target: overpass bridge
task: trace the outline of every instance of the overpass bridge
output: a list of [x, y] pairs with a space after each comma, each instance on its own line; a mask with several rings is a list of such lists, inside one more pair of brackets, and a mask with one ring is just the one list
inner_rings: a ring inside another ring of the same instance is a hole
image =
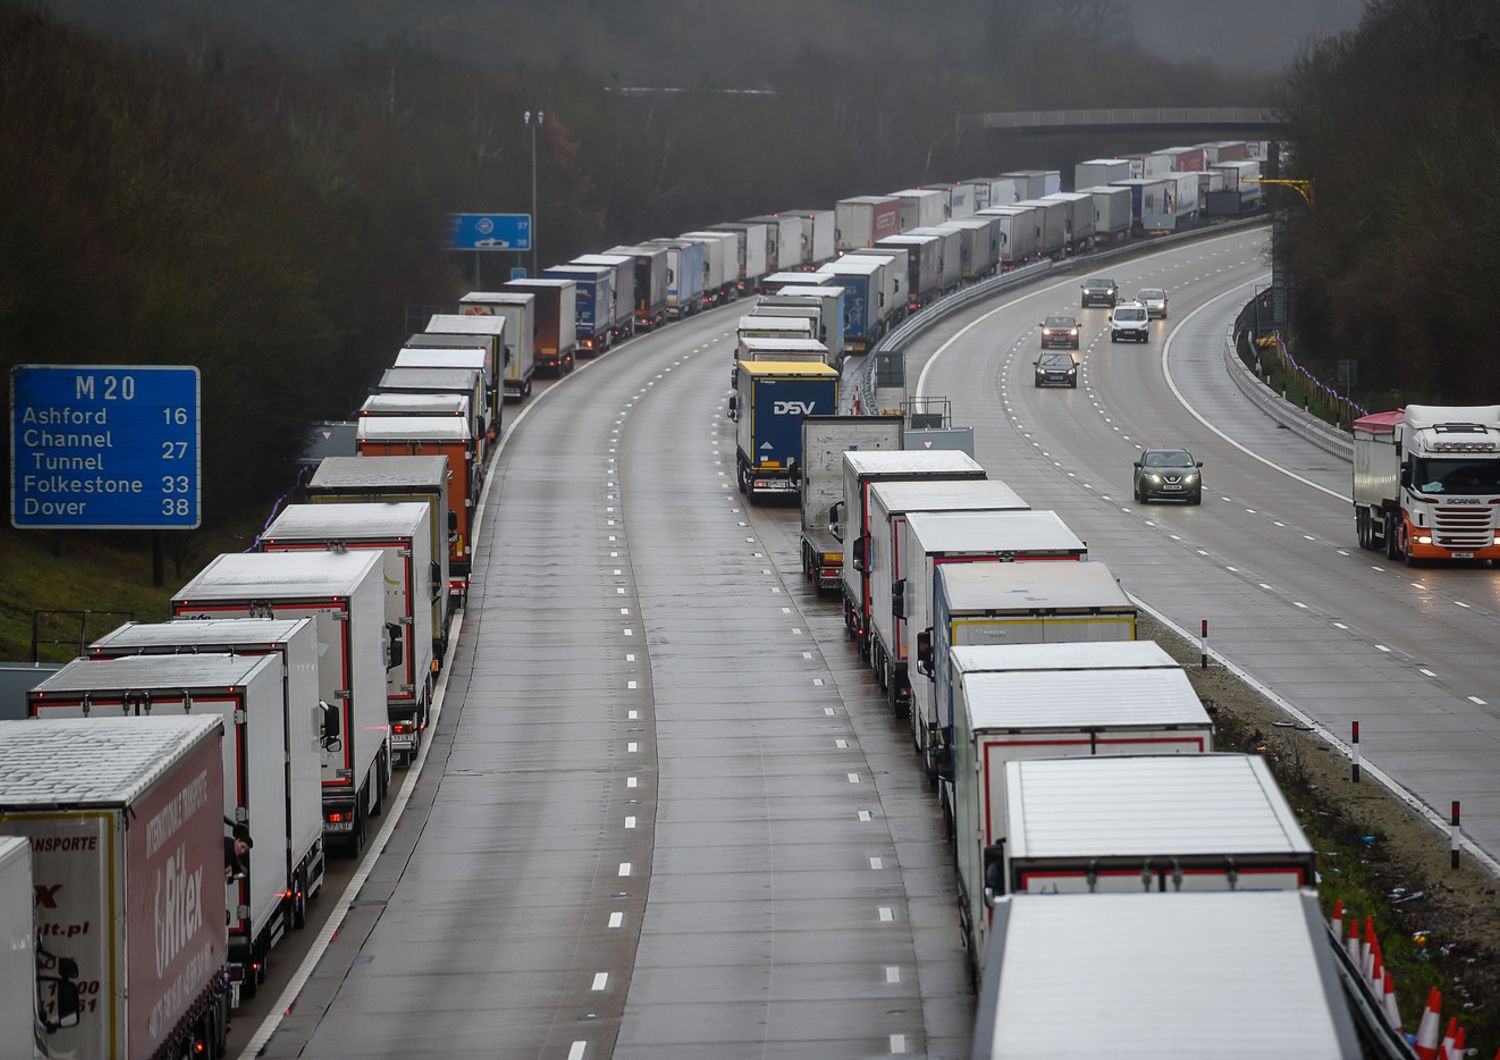
[[1171, 107], [1167, 108], [1115, 108], [992, 112], [962, 115], [960, 121], [966, 125], [1004, 134], [1014, 134], [1104, 131], [1140, 131], [1198, 129], [1213, 129], [1244, 134], [1277, 132], [1281, 127], [1279, 116], [1271, 108], [1249, 107]]

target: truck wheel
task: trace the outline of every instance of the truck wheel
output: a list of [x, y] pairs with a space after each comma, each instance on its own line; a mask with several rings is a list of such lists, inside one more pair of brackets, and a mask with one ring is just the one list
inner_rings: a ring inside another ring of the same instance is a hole
[[737, 467], [737, 477], [739, 492], [743, 495], [749, 495], [750, 493], [746, 469], [743, 465]]
[[1386, 514], [1384, 522], [1384, 540], [1386, 559], [1395, 560], [1399, 558], [1395, 525], [1395, 519], [1392, 515]]
[[521, 394], [522, 399], [529, 398], [532, 392], [532, 380], [528, 379], [525, 383], [522, 389]]
[[291, 924], [294, 929], [300, 930], [306, 928], [307, 899], [307, 892], [306, 869], [301, 869], [294, 875], [291, 917]]

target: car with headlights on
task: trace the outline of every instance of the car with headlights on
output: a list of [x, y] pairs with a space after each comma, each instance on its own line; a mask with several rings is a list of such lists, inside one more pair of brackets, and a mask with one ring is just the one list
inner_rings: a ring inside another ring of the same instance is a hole
[[1040, 324], [1042, 349], [1053, 348], [1079, 349], [1080, 329], [1077, 319], [1071, 316], [1056, 315], [1048, 317]]
[[1194, 460], [1192, 454], [1186, 449], [1162, 449], [1145, 449], [1134, 464], [1133, 488], [1135, 499], [1142, 504], [1155, 499], [1180, 499], [1191, 505], [1202, 504], [1202, 463]]
[[1035, 386], [1039, 388], [1045, 386], [1064, 386], [1076, 388], [1078, 376], [1078, 358], [1072, 351], [1053, 352], [1042, 352], [1034, 363], [1035, 371]]
[[1133, 302], [1117, 306], [1109, 317], [1111, 342], [1129, 341], [1148, 342], [1150, 335], [1150, 322], [1147, 310], [1143, 305]]
[[1081, 286], [1081, 307], [1086, 308], [1094, 306], [1114, 307], [1118, 301], [1119, 291], [1118, 285], [1110, 278], [1090, 278]]
[[1148, 317], [1153, 319], [1157, 318], [1166, 319], [1168, 314], [1168, 300], [1165, 290], [1158, 288], [1145, 288], [1138, 292], [1136, 300], [1146, 308]]

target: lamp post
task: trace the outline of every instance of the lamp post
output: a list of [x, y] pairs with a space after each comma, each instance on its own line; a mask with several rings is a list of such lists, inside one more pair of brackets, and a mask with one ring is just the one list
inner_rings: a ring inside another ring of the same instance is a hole
[[537, 157], [536, 138], [538, 129], [542, 126], [544, 119], [544, 112], [539, 109], [535, 111], [528, 110], [523, 113], [523, 124], [531, 130], [531, 165], [532, 204], [530, 237], [533, 261], [532, 272], [533, 277], [539, 276], [537, 235], [538, 229], [537, 202], [537, 186], [536, 165]]

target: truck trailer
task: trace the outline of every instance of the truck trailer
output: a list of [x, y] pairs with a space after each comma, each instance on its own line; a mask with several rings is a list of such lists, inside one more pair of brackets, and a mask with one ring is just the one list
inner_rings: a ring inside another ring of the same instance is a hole
[[1096, 243], [1113, 243], [1128, 237], [1132, 228], [1132, 197], [1129, 188], [1102, 186], [1081, 189], [1092, 197], [1094, 212], [1094, 230]]
[[[216, 715], [0, 722], [0, 834], [29, 841], [35, 894], [48, 897], [35, 903], [35, 937], [58, 972], [41, 992], [47, 1026], [42, 1056], [97, 1060], [225, 1055], [231, 994], [225, 970], [227, 892], [223, 882], [223, 720]], [[59, 1027], [57, 999], [77, 1000], [85, 998], [69, 1025]], [[34, 1056], [30, 1028], [22, 1038], [9, 1038], [8, 1055]]]
[[679, 236], [679, 240], [696, 242], [702, 246], [702, 277], [701, 281], [702, 303], [703, 307], [713, 307], [725, 300], [726, 284], [730, 279], [730, 266], [734, 264], [737, 244], [731, 234], [722, 232], [688, 232]]
[[860, 645], [862, 655], [868, 653], [868, 635], [871, 617], [871, 586], [869, 572], [869, 557], [873, 532], [870, 490], [875, 483], [888, 481], [943, 480], [981, 480], [987, 478], [985, 469], [965, 452], [923, 450], [892, 452], [845, 451], [842, 465], [842, 495], [829, 515], [833, 534], [843, 547], [841, 581], [846, 625]]
[[535, 298], [534, 362], [538, 368], [550, 368], [558, 375], [573, 371], [577, 341], [577, 283], [571, 279], [549, 278], [528, 278], [509, 281], [503, 289], [507, 291], [533, 294]]
[[1353, 496], [1357, 541], [1362, 549], [1383, 549], [1387, 557], [1413, 566], [1425, 560], [1500, 560], [1500, 405], [1457, 407], [1410, 405], [1401, 410], [1364, 416], [1354, 422]]
[[[28, 713], [39, 720], [139, 718], [185, 715], [219, 715], [226, 731], [221, 743], [223, 786], [222, 813], [225, 820], [246, 828], [254, 841], [242, 877], [230, 884], [229, 957], [231, 977], [244, 997], [253, 997], [264, 978], [268, 954], [291, 927], [305, 925], [308, 883], [302, 875], [322, 860], [319, 753], [326, 718], [316, 703], [305, 703], [292, 714], [287, 707], [280, 655], [238, 655], [208, 653], [77, 658], [28, 693]], [[311, 827], [293, 837], [288, 828], [292, 807], [312, 811]]]
[[881, 687], [885, 689], [894, 714], [902, 717], [911, 703], [911, 687], [907, 675], [909, 646], [898, 588], [903, 592], [906, 575], [902, 546], [908, 514], [915, 512], [985, 511], [1026, 511], [1029, 505], [1004, 482], [993, 480], [977, 481], [886, 481], [871, 486], [869, 493], [871, 533], [867, 559], [871, 589], [870, 659]]
[[173, 618], [192, 619], [258, 617], [315, 619], [319, 652], [319, 700], [332, 708], [320, 745], [324, 844], [355, 858], [362, 852], [368, 819], [381, 813], [391, 775], [385, 673], [392, 654], [385, 627], [381, 558], [369, 553], [263, 554], [221, 554], [175, 594], [171, 602]]
[[1128, 179], [1132, 176], [1130, 159], [1126, 158], [1113, 158], [1111, 159], [1095, 159], [1077, 163], [1075, 167], [1075, 177], [1073, 186], [1076, 191], [1083, 191], [1092, 187], [1109, 184], [1115, 181]]
[[832, 525], [843, 498], [843, 455], [849, 451], [900, 451], [903, 446], [904, 418], [900, 416], [804, 416], [802, 424], [802, 446], [803, 468], [800, 485], [801, 550], [804, 577], [814, 581], [819, 595], [837, 593], [840, 584], [843, 542], [833, 534]]
[[957, 861], [961, 926], [973, 954], [982, 955], [991, 921], [985, 896], [987, 863], [1006, 836], [1005, 763], [1025, 759], [1134, 754], [1147, 747], [1154, 753], [1201, 754], [1212, 751], [1212, 722], [1182, 669], [1153, 642], [958, 647], [954, 652], [953, 721], [950, 805]]
[[977, 1060], [1027, 1060], [1057, 1052], [1060, 1038], [1073, 1056], [1148, 1056], [1161, 1060], [1185, 1060], [1221, 1052], [1243, 1058], [1297, 1057], [1306, 1060], [1355, 1060], [1368, 1055], [1359, 1042], [1316, 895], [1268, 892], [1255, 894], [1189, 894], [1167, 901], [1152, 895], [1063, 896], [1052, 900], [1022, 895], [1000, 901], [987, 949], [971, 1055]]
[[1039, 197], [1023, 200], [1015, 205], [1022, 207], [1028, 207], [1035, 210], [1038, 235], [1035, 251], [1037, 255], [1056, 258], [1064, 254], [1067, 242], [1067, 223], [1071, 207], [1066, 203], [1058, 200]]
[[627, 256], [635, 261], [634, 292], [634, 330], [651, 330], [664, 324], [666, 319], [667, 283], [667, 256], [665, 248], [658, 246], [622, 246], [611, 247], [605, 254]]
[[358, 458], [328, 458], [320, 463], [305, 488], [307, 500], [313, 503], [343, 503], [415, 501], [427, 505], [430, 511], [431, 553], [439, 565], [439, 580], [448, 590], [433, 599], [434, 656], [441, 661], [447, 648], [450, 614], [449, 601], [455, 596], [462, 597], [461, 586], [455, 587], [450, 568], [453, 546], [457, 539], [458, 516], [451, 511], [448, 498], [449, 467], [446, 458], [439, 456], [384, 456], [377, 460]]
[[406, 345], [410, 347], [425, 346], [443, 348], [440, 344], [449, 336], [482, 341], [487, 355], [486, 383], [491, 390], [490, 396], [493, 408], [489, 415], [496, 438], [501, 430], [500, 420], [501, 384], [506, 368], [507, 344], [504, 332], [509, 320], [503, 316], [478, 316], [466, 314], [444, 314], [430, 317], [424, 333], [428, 338], [409, 340]]
[[743, 253], [739, 290], [743, 293], [756, 290], [761, 277], [778, 269], [770, 267], [769, 251], [770, 241], [774, 238], [770, 233], [766, 224], [757, 222], [726, 222], [709, 226], [708, 231], [725, 231], [738, 233]]
[[939, 240], [938, 265], [939, 294], [945, 294], [957, 289], [962, 283], [962, 229], [950, 222], [942, 222], [937, 226], [912, 228], [906, 235], [914, 237], [933, 237]]
[[[812, 270], [835, 257], [838, 251], [836, 240], [836, 213], [832, 210], [820, 210], [802, 209], [787, 212], [801, 218], [801, 234], [800, 255], [801, 269]], [[783, 270], [797, 267], [784, 262]]]
[[258, 548], [263, 552], [336, 552], [377, 551], [382, 555], [386, 630], [391, 647], [386, 674], [386, 696], [393, 764], [404, 769], [415, 757], [429, 717], [437, 670], [431, 602], [447, 591], [431, 552], [430, 508], [418, 502], [369, 502], [342, 504], [290, 504], [283, 509], [261, 535]]
[[1065, 252], [1069, 254], [1086, 253], [1093, 248], [1095, 228], [1095, 215], [1093, 198], [1091, 194], [1075, 192], [1058, 192], [1045, 197], [1044, 201], [1061, 201], [1067, 205], [1065, 216]]
[[667, 320], [682, 319], [699, 311], [703, 306], [704, 259], [705, 249], [702, 243], [695, 240], [658, 238], [650, 241], [650, 245], [664, 247], [667, 252]]
[[902, 205], [897, 198], [890, 196], [856, 196], [837, 201], [835, 209], [836, 225], [836, 251], [841, 254], [853, 250], [872, 246], [878, 239], [902, 232]]
[[884, 274], [889, 265], [888, 260], [875, 260], [846, 256], [824, 266], [828, 283], [844, 288], [844, 337], [847, 351], [852, 354], [867, 354], [884, 333], [890, 313], [885, 304]]
[[609, 329], [609, 341], [613, 345], [633, 336], [635, 332], [635, 319], [634, 315], [636, 266], [634, 257], [618, 254], [585, 254], [572, 259], [568, 265], [588, 267], [606, 267], [612, 270], [610, 286], [610, 304], [608, 308]]
[[930, 227], [947, 220], [948, 195], [946, 191], [922, 188], [914, 188], [893, 192], [891, 196], [899, 201], [901, 215], [901, 232], [907, 232], [914, 228]]
[[535, 338], [535, 294], [511, 291], [507, 292], [469, 292], [460, 300], [459, 313], [463, 315], [491, 315], [504, 317], [507, 321], [504, 338], [506, 348], [503, 381], [505, 396], [519, 401], [530, 395], [535, 368], [534, 344]]
[[907, 257], [906, 290], [906, 312], [914, 312], [942, 295], [942, 240], [935, 234], [904, 234], [885, 237], [878, 241], [872, 249], [899, 248], [905, 250]]
[[570, 263], [546, 268], [541, 275], [543, 279], [572, 280], [575, 285], [575, 349], [578, 356], [594, 356], [610, 347], [613, 331], [613, 292], [614, 267], [606, 265], [575, 265]]
[[[914, 642], [917, 633], [932, 628], [936, 571], [949, 564], [981, 565], [1033, 561], [1045, 562], [1050, 566], [1062, 562], [1078, 562], [1087, 558], [1086, 546], [1053, 511], [1022, 510], [992, 511], [909, 512], [900, 528], [901, 578], [890, 587], [899, 643], [904, 651]], [[921, 682], [908, 688], [913, 742], [922, 755], [928, 776], [935, 784], [947, 755], [947, 729], [938, 716], [934, 691], [928, 682]], [[877, 588], [871, 583], [872, 601]]]
[[361, 457], [395, 457], [437, 455], [447, 459], [449, 475], [450, 594], [455, 596], [454, 604], [461, 604], [466, 594], [474, 547], [473, 531], [482, 484], [483, 465], [477, 460], [474, 441], [463, 421], [454, 417], [367, 417], [359, 420], [357, 446]]
[[737, 477], [740, 491], [754, 503], [764, 495], [797, 493], [801, 474], [802, 418], [811, 415], [833, 415], [837, 413], [839, 373], [825, 364], [776, 361], [740, 362], [735, 399], [732, 405], [736, 424], [737, 454]]
[[761, 298], [761, 305], [771, 304], [787, 306], [812, 304], [820, 308], [818, 339], [828, 347], [832, 366], [842, 368], [845, 351], [844, 332], [844, 307], [845, 289], [837, 284], [824, 283], [812, 286], [790, 284], [780, 287], [774, 295]]

